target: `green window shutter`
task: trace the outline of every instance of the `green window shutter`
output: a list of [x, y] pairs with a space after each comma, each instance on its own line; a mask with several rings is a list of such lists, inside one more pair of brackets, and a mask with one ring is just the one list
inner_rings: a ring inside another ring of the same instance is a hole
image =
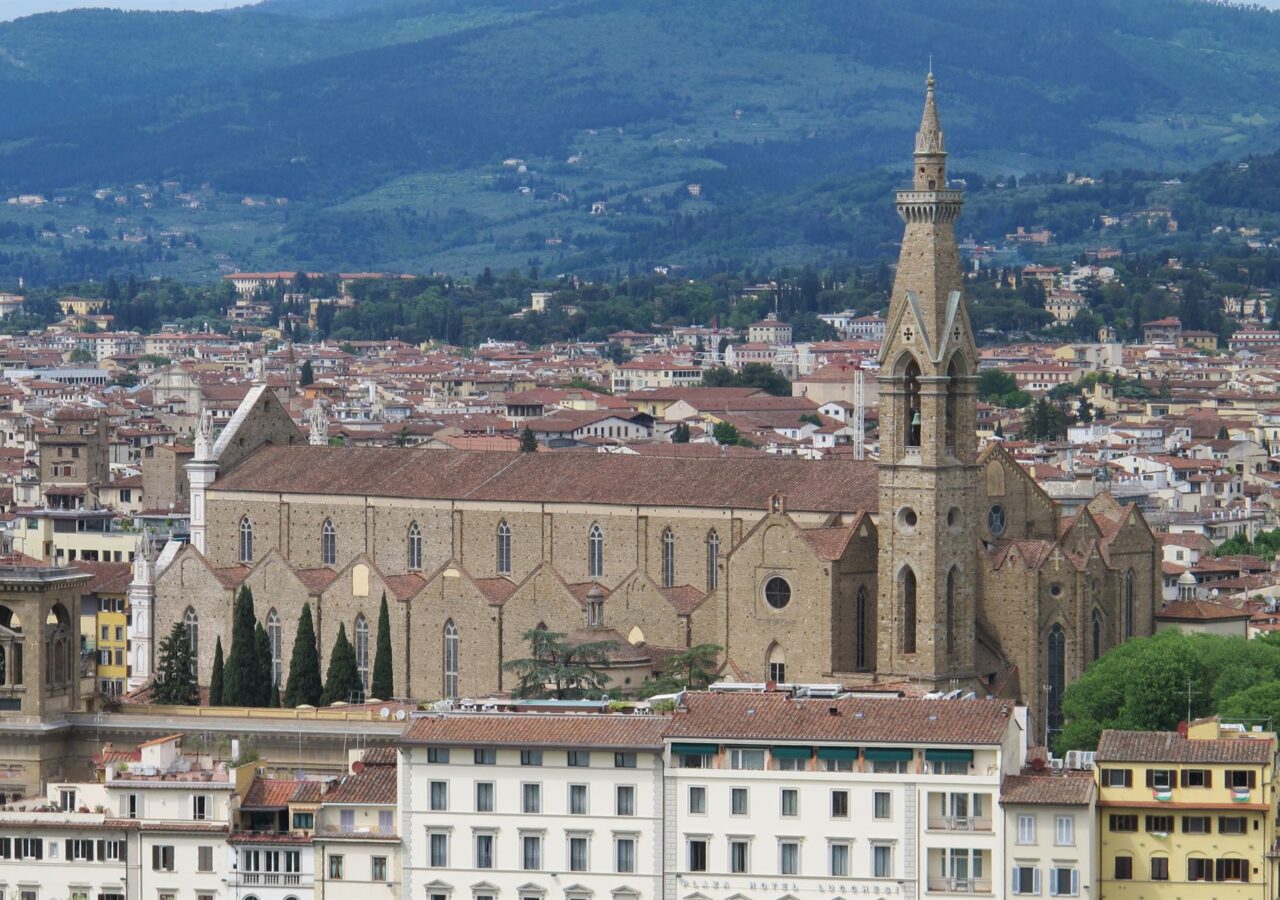
[[812, 758], [814, 752], [812, 747], [787, 746], [775, 746], [771, 748], [771, 755], [777, 759], [808, 759]]
[[939, 762], [952, 762], [961, 761], [971, 763], [973, 762], [973, 750], [946, 749], [926, 749], [925, 754], [926, 761]]
[[867, 760], [876, 761], [910, 761], [913, 757], [913, 751], [908, 748], [868, 748], [864, 750], [864, 756]]
[[672, 743], [671, 752], [676, 755], [690, 755], [713, 756], [719, 752], [719, 747], [715, 744], [685, 743]]
[[819, 760], [834, 760], [838, 761], [857, 760], [859, 756], [860, 752], [858, 748], [846, 747], [819, 747], [817, 753]]

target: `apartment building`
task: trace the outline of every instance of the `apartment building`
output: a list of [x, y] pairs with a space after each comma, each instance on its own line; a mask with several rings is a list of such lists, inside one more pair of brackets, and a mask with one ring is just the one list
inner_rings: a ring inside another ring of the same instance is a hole
[[1276, 893], [1276, 739], [1275, 734], [1231, 729], [1214, 719], [1195, 721], [1179, 732], [1104, 731], [1096, 755], [1101, 844], [1100, 875], [1102, 900], [1147, 900], [1175, 896], [1187, 900], [1231, 897], [1244, 900], [1271, 898]]
[[566, 702], [547, 713], [464, 712], [426, 715], [411, 722], [402, 739], [398, 796], [403, 847], [403, 896], [432, 900], [655, 900], [662, 895], [663, 733], [668, 717], [594, 712], [600, 705]]
[[1013, 896], [1048, 896], [1098, 898], [1097, 867], [1096, 788], [1092, 771], [1081, 769], [1055, 772], [1046, 767], [1042, 759], [1019, 774], [1007, 776], [1002, 783], [1000, 802], [1004, 817], [1005, 853], [1008, 871], [1005, 894]]
[[977, 894], [1002, 896], [1005, 847], [999, 801], [1002, 776], [1022, 768], [1026, 710], [1001, 701], [843, 697], [793, 697], [784, 691], [686, 694], [666, 733], [666, 896], [688, 900], [740, 900], [744, 897], [890, 895], [932, 897]]

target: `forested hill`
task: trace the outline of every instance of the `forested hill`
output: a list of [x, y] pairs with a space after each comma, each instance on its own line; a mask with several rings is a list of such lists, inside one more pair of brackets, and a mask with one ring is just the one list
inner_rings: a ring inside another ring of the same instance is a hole
[[[492, 252], [522, 258], [572, 234], [579, 248], [647, 228], [689, 205], [685, 184], [703, 186], [695, 211], [768, 199], [827, 179], [903, 163], [919, 111], [923, 69], [932, 53], [941, 86], [944, 124], [956, 167], [990, 175], [1076, 168], [1179, 170], [1280, 147], [1280, 14], [1185, 0], [789, 0], [270, 0], [256, 7], [208, 14], [82, 11], [36, 16], [0, 25], [0, 188], [7, 196], [175, 181], [226, 193], [286, 198], [296, 212], [259, 236], [252, 253], [292, 252], [301, 262], [393, 265], [411, 260], [405, 246], [450, 263]], [[632, 223], [593, 221], [594, 202], [608, 201], [602, 215], [633, 215]]]

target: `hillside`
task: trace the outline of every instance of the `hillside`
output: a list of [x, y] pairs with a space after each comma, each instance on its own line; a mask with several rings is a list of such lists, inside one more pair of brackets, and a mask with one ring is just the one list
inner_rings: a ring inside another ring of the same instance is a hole
[[[1272, 88], [1280, 74], [1280, 15], [1182, 0], [976, 0], [958, 5], [919, 0], [796, 0], [782, 18], [768, 0], [306, 0], [269, 0], [258, 7], [208, 14], [158, 14], [85, 11], [30, 17], [0, 27], [0, 190], [66, 198], [36, 217], [105, 231], [135, 229], [143, 237], [197, 233], [210, 258], [188, 261], [192, 274], [210, 274], [218, 266], [289, 265], [470, 270], [496, 265], [650, 262], [636, 247], [660, 248], [666, 260], [704, 260], [719, 254], [797, 259], [850, 248], [839, 232], [724, 237], [714, 247], [681, 240], [681, 223], [711, 213], [761, 217], [777, 206], [811, 205], [832, 189], [857, 196], [892, 184], [877, 168], [901, 169], [919, 107], [921, 76], [931, 50], [942, 86], [945, 125], [957, 170], [994, 175], [1078, 168], [1179, 171], [1280, 146], [1280, 100]], [[162, 204], [89, 213], [91, 190], [162, 182], [202, 191], [200, 212], [170, 214]], [[260, 195], [271, 210], [248, 213], [238, 201]], [[846, 225], [868, 215], [855, 203], [839, 212]]]

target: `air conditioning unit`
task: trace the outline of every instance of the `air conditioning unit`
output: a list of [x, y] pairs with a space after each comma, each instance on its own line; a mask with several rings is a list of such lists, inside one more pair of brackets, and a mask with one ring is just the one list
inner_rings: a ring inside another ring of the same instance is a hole
[[1050, 761], [1050, 770], [1061, 772], [1064, 768], [1064, 761], [1059, 758], [1052, 758]]

